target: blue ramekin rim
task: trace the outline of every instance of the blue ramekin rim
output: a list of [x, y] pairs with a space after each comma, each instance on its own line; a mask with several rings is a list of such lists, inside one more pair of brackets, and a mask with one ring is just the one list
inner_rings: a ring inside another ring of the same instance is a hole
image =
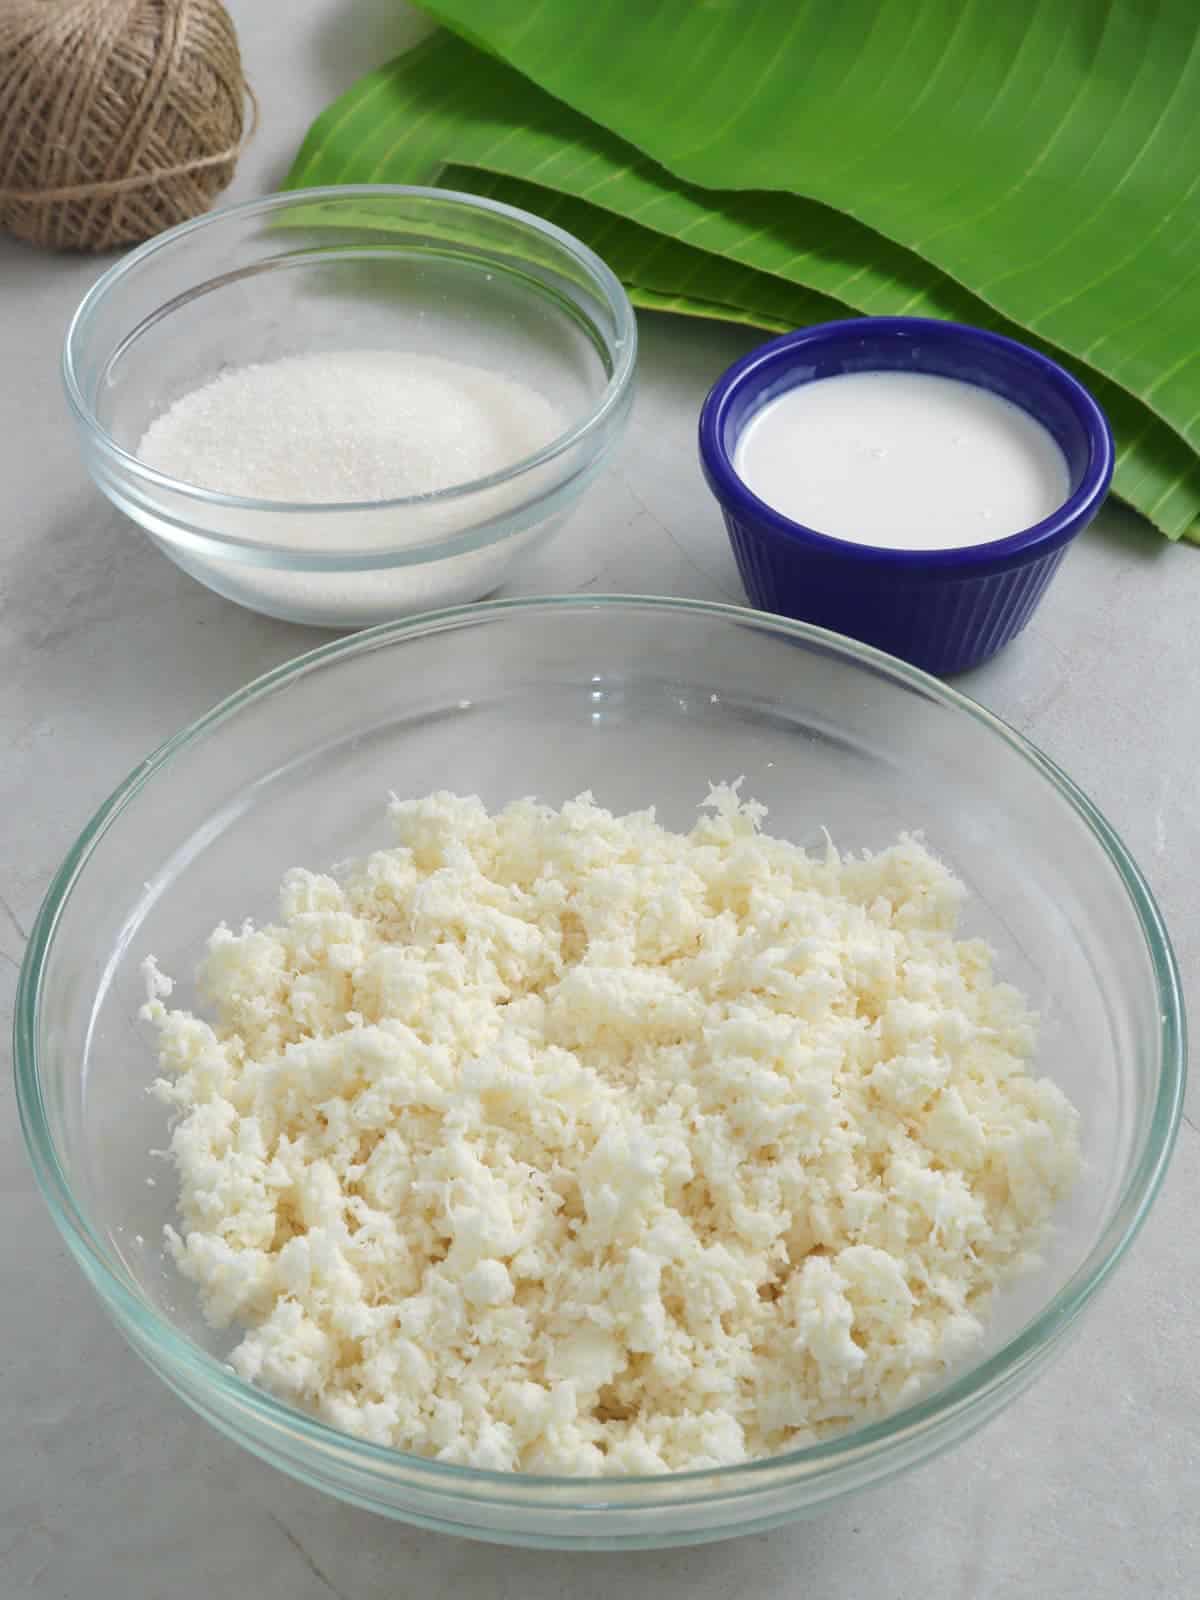
[[[1115, 453], [1112, 431], [1103, 410], [1087, 388], [1056, 361], [1024, 343], [982, 328], [935, 318], [876, 316], [849, 318], [807, 326], [766, 341], [733, 364], [715, 381], [701, 408], [698, 431], [701, 466], [710, 488], [726, 512], [788, 543], [798, 555], [885, 569], [894, 575], [933, 576], [1004, 569], [1039, 558], [1070, 542], [1090, 521], [1107, 496], [1113, 473]], [[725, 418], [736, 395], [749, 388], [758, 388], [792, 360], [796, 352], [863, 337], [866, 324], [874, 334], [963, 344], [982, 357], [995, 350], [1027, 364], [1041, 381], [1056, 389], [1078, 418], [1088, 441], [1088, 462], [1080, 484], [1050, 516], [1009, 537], [982, 544], [918, 551], [867, 545], [825, 534], [787, 517], [752, 492], [737, 471], [723, 441]]]

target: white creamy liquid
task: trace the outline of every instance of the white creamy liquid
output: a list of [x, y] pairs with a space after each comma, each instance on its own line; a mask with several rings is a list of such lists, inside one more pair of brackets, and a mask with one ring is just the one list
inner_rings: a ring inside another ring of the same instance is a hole
[[1018, 406], [975, 384], [928, 374], [881, 371], [843, 375], [801, 384], [768, 403], [749, 423], [738, 442], [733, 465], [748, 487], [775, 510], [813, 530], [859, 544], [910, 550], [960, 548], [1006, 538], [1042, 520], [1065, 502], [1070, 488], [1066, 459], [1050, 433]]

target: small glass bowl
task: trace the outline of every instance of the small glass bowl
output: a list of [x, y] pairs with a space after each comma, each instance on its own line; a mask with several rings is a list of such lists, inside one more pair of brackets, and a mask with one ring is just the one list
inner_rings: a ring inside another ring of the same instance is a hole
[[[108, 270], [85, 297], [67, 332], [63, 361], [65, 383], [88, 470], [102, 491], [188, 573], [220, 594], [267, 615], [313, 625], [355, 629], [433, 606], [475, 599], [498, 588], [515, 562], [555, 532], [620, 435], [631, 407], [637, 340], [633, 311], [619, 281], [597, 256], [565, 231], [515, 208], [461, 192], [394, 186], [347, 186], [289, 192], [206, 215], [157, 237]], [[309, 504], [248, 499], [187, 485], [140, 462], [135, 451], [148, 425], [176, 400], [229, 368], [304, 354], [351, 349], [395, 349], [458, 359], [525, 382], [555, 407], [565, 431], [537, 453], [497, 474], [427, 495], [371, 503]]]
[[[1027, 625], [1071, 543], [1094, 518], [1108, 491], [1114, 463], [1113, 439], [1104, 413], [1089, 392], [1059, 365], [1020, 342], [970, 326], [914, 317], [862, 317], [808, 327], [767, 342], [730, 367], [711, 389], [700, 415], [699, 448], [705, 478], [720, 504], [745, 587], [753, 605], [853, 636], [941, 676], [960, 672], [985, 662]], [[1067, 501], [1044, 520], [1003, 540], [951, 549], [915, 551], [859, 544], [823, 534], [780, 513], [750, 490], [733, 464], [743, 429], [763, 407], [798, 384], [863, 371], [905, 371], [943, 376], [982, 386], [1019, 406], [1050, 431], [1066, 458], [1070, 487]]]
[[[147, 1363], [203, 1417], [274, 1465], [344, 1500], [444, 1531], [504, 1542], [592, 1548], [690, 1543], [763, 1529], [885, 1479], [962, 1440], [1023, 1390], [1061, 1347], [1134, 1238], [1163, 1177], [1181, 1113], [1186, 1045], [1179, 979], [1166, 931], [1139, 871], [1101, 815], [1052, 763], [984, 709], [905, 664], [817, 629], [737, 608], [686, 601], [573, 597], [469, 606], [358, 634], [306, 655], [251, 684], [140, 764], [87, 826], [51, 886], [32, 933], [17, 996], [14, 1049], [20, 1115], [38, 1182], [66, 1242], [114, 1321]], [[239, 1379], [223, 1361], [237, 1336], [212, 1330], [162, 1247], [163, 1223], [174, 1220], [175, 1178], [150, 1156], [167, 1142], [166, 1111], [145, 1089], [158, 1072], [153, 1030], [138, 1021], [147, 954], [179, 980], [179, 1003], [197, 1004], [190, 975], [213, 926], [272, 915], [282, 874], [296, 864], [322, 868], [387, 844], [386, 793], [476, 792], [492, 809], [531, 793], [556, 806], [587, 787], [616, 811], [655, 805], [666, 826], [688, 828], [711, 781], [741, 777], [745, 793], [768, 805], [771, 832], [820, 851], [826, 823], [844, 849], [881, 848], [918, 826], [972, 891], [963, 930], [996, 946], [1001, 974], [1022, 989], [1041, 1016], [1039, 1063], [1079, 1107], [1085, 1170], [1057, 1219], [1041, 1265], [997, 1297], [984, 1345], [942, 1384], [899, 1413], [819, 1444], [720, 1470], [612, 1479], [553, 1478], [482, 1471], [417, 1457], [348, 1436]]]

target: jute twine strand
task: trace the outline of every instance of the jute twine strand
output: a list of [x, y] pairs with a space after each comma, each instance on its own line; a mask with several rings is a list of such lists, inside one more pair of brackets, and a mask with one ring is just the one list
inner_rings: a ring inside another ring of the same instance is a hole
[[0, 0], [0, 226], [31, 242], [52, 247], [99, 250], [140, 241], [208, 209], [231, 178], [243, 138], [247, 94], [234, 27], [220, 0]]

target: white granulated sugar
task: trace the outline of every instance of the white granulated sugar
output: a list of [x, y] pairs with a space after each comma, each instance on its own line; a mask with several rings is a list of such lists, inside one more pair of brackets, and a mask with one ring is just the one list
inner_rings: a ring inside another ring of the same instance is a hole
[[147, 1016], [157, 1022], [182, 1220], [168, 1244], [216, 1327], [238, 1324], [235, 1370], [356, 1435], [441, 1460], [504, 1470], [596, 1475], [715, 1467], [815, 1440], [903, 1405], [977, 1343], [994, 1286], [1028, 1264], [1078, 1164], [1077, 1115], [1056, 1086], [1029, 1073], [1034, 1027], [1018, 992], [994, 979], [987, 945], [956, 937], [963, 887], [912, 837], [875, 856], [812, 855], [760, 832], [762, 810], [720, 785], [689, 835], [666, 831], [649, 812], [614, 817], [585, 795], [556, 811], [524, 800], [491, 817], [479, 800], [443, 793], [391, 806], [397, 841], [337, 880], [301, 869], [285, 878], [279, 926], [214, 932], [201, 976], [216, 1022], [164, 1008], [168, 983], [153, 970]]
[[381, 349], [313, 353], [232, 369], [180, 398], [150, 425], [135, 452], [145, 464], [198, 488], [249, 498], [311, 504], [370, 502], [428, 494], [500, 472], [531, 456], [562, 432], [562, 421], [546, 398], [521, 382], [482, 368], [427, 354]]

